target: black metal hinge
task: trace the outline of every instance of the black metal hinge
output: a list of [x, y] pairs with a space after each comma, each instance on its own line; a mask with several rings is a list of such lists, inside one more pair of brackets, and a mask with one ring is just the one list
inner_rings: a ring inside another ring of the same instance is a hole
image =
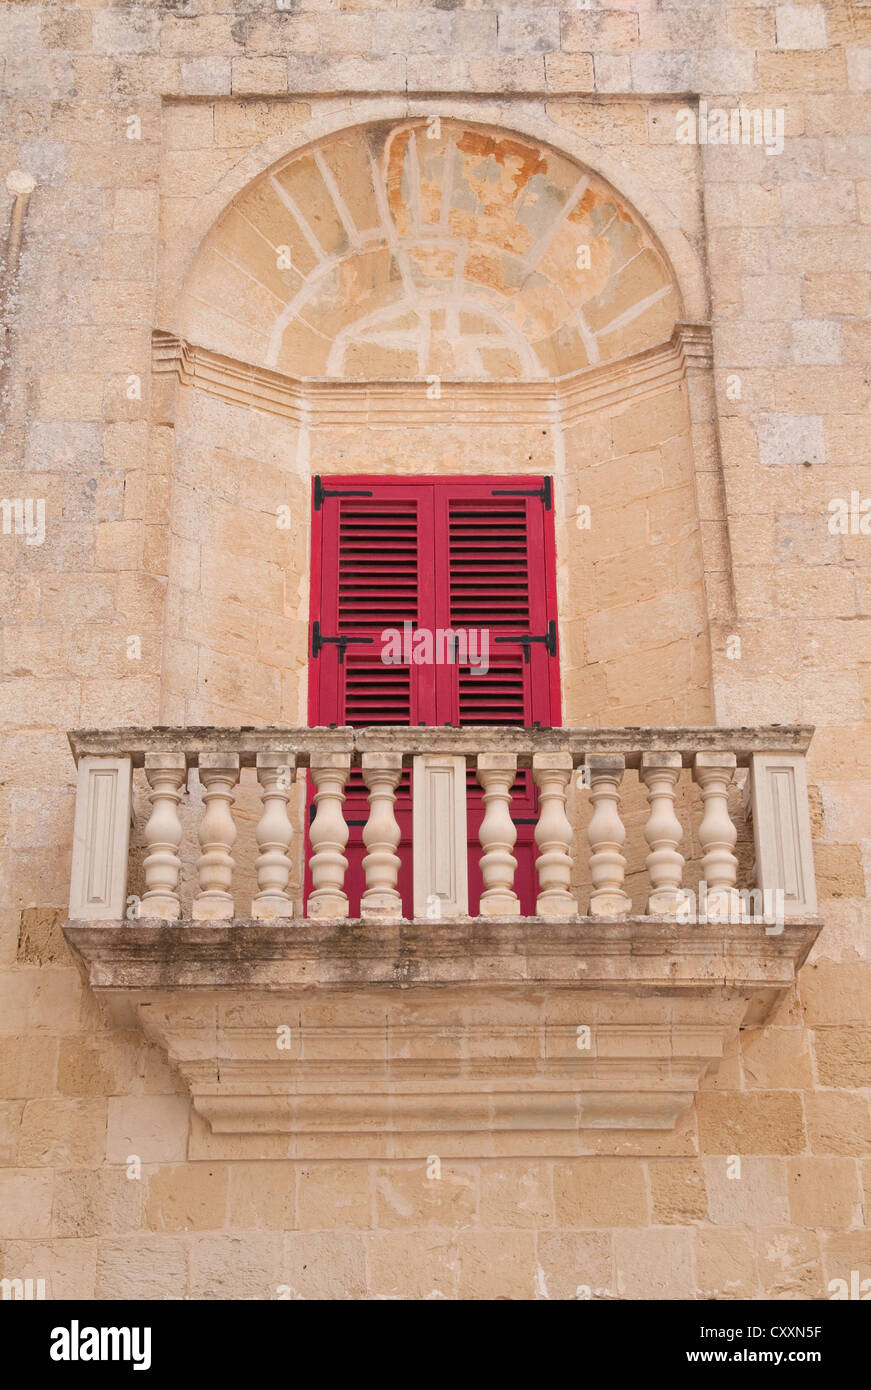
[[493, 496], [527, 496], [538, 497], [543, 503], [546, 510], [551, 510], [553, 505], [552, 484], [551, 476], [546, 476], [540, 489], [494, 489]]
[[524, 663], [528, 665], [530, 658], [530, 643], [544, 643], [549, 656], [556, 657], [556, 649], [557, 627], [555, 620], [551, 620], [548, 625], [547, 633], [542, 635], [525, 634], [517, 636], [496, 635], [495, 641], [499, 642], [520, 644], [523, 648], [524, 658]]
[[320, 476], [314, 476], [314, 510], [319, 512], [326, 497], [341, 497], [354, 496], [371, 497], [375, 494], [370, 490], [352, 489], [326, 489]]
[[339, 647], [339, 663], [343, 665], [347, 644], [372, 644], [375, 639], [371, 637], [356, 637], [343, 635], [335, 637], [322, 635], [319, 621], [315, 620], [312, 627], [312, 657], [317, 658], [320, 654], [322, 647], [326, 644], [332, 644]]

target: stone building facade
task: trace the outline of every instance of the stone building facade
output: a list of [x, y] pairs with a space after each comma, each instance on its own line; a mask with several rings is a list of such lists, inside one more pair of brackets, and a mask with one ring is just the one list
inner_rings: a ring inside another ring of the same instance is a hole
[[[460, 0], [10, 0], [2, 11], [3, 348], [0, 1011], [0, 1277], [44, 1279], [51, 1298], [823, 1298], [871, 1276], [871, 975], [868, 904], [871, 614], [868, 588], [871, 6], [630, 0], [559, 5]], [[471, 480], [542, 491], [553, 538], [559, 710], [539, 731], [491, 724], [488, 735], [304, 732], [311, 723], [313, 479]], [[391, 806], [401, 761], [460, 758], [478, 773], [493, 805], [482, 833], [490, 908], [397, 924]], [[551, 809], [538, 841], [555, 865], [532, 916], [512, 900], [508, 792], [518, 766]], [[785, 887], [786, 925], [684, 922], [668, 902], [681, 851], [685, 885]], [[373, 791], [371, 911], [342, 918], [340, 787], [353, 764]], [[306, 780], [320, 783], [310, 866]]]

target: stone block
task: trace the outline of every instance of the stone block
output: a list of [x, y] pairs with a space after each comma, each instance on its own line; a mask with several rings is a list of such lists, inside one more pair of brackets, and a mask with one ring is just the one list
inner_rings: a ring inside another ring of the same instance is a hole
[[841, 361], [843, 348], [841, 324], [828, 320], [800, 320], [792, 323], [792, 346], [793, 358], [796, 363], [804, 365], [835, 365]]
[[861, 1198], [856, 1160], [848, 1157], [801, 1157], [789, 1161], [787, 1175], [791, 1221], [795, 1226], [841, 1230], [857, 1225], [861, 1220]]
[[[514, 1200], [525, 1192], [522, 1175], [512, 1182], [512, 1174], [501, 1168], [484, 1168], [480, 1176], [470, 1167], [458, 1167], [445, 1161], [436, 1165], [423, 1161], [412, 1165], [389, 1164], [374, 1172], [375, 1224], [381, 1229], [389, 1228], [404, 1229], [412, 1219], [417, 1225], [460, 1229], [476, 1224], [479, 1181], [483, 1186], [482, 1204], [490, 1201], [489, 1215], [481, 1218], [498, 1225], [524, 1225], [537, 1223], [524, 1219], [524, 1211], [519, 1212]], [[502, 1204], [501, 1174], [510, 1184], [510, 1192]], [[504, 1217], [510, 1208], [511, 1219], [496, 1219], [496, 1210]], [[492, 1176], [492, 1182], [489, 1187], [486, 1180]]]
[[808, 1038], [803, 1028], [746, 1029], [742, 1035], [742, 1066], [746, 1086], [751, 1089], [774, 1090], [812, 1090], [814, 1084]]
[[632, 1226], [645, 1225], [649, 1222], [648, 1200], [643, 1166], [638, 1160], [622, 1159], [589, 1158], [559, 1165], [554, 1172], [554, 1191], [557, 1221], [560, 1226], [577, 1227]]
[[563, 1300], [613, 1298], [616, 1291], [612, 1251], [612, 1237], [610, 1232], [571, 1232], [557, 1230], [540, 1232], [538, 1238], [537, 1289], [546, 1291], [547, 1298]]
[[58, 1040], [52, 1037], [30, 1037], [22, 1035], [17, 1037], [0, 1038], [0, 1095], [9, 1100], [42, 1096], [55, 1090], [55, 1080], [58, 1064]]
[[53, 1233], [65, 1237], [89, 1237], [136, 1231], [140, 1229], [142, 1210], [142, 1182], [127, 1176], [126, 1169], [72, 1169], [57, 1171], [55, 1175], [52, 1214]]
[[459, 1270], [457, 1297], [462, 1300], [473, 1299], [495, 1300], [500, 1299], [532, 1300], [535, 1296], [537, 1284], [535, 1237], [533, 1232], [503, 1231], [461, 1231], [457, 1237], [458, 1266]]
[[805, 1136], [800, 1094], [790, 1091], [760, 1092], [746, 1094], [735, 1092], [704, 1092], [698, 1098], [699, 1137], [703, 1152], [725, 1154], [796, 1154], [805, 1149]]
[[106, 1101], [99, 1099], [82, 1100], [68, 1099], [33, 1099], [26, 1103], [21, 1123], [18, 1148], [18, 1161], [23, 1167], [45, 1166], [58, 1167], [101, 1165], [106, 1155]]
[[367, 1253], [370, 1297], [415, 1300], [456, 1298], [458, 1281], [458, 1255], [455, 1236], [452, 1232], [436, 1229], [424, 1231], [409, 1229], [400, 1232], [372, 1233], [367, 1240]]
[[787, 50], [810, 50], [825, 49], [827, 44], [826, 7], [821, 4], [800, 5], [796, 4], [777, 5], [775, 11], [777, 48]]
[[[800, 991], [806, 1022], [811, 1028], [842, 1024], [864, 1024], [871, 1016], [871, 964], [837, 964], [823, 959], [805, 967], [802, 973]], [[854, 885], [853, 894], [860, 897], [864, 896], [864, 883]]]
[[619, 1230], [614, 1232], [614, 1255], [618, 1296], [625, 1299], [664, 1300], [693, 1298], [696, 1292], [692, 1269], [692, 1235], [690, 1231], [655, 1228], [647, 1230]]
[[850, 91], [863, 92], [871, 91], [871, 46], [861, 48], [854, 48], [847, 53], [847, 65]]
[[817, 464], [826, 462], [826, 449], [822, 416], [800, 416], [770, 412], [757, 416], [755, 424], [759, 451], [759, 462], [766, 466], [775, 466], [789, 464]]
[[154, 1231], [194, 1231], [223, 1229], [226, 1223], [227, 1207], [228, 1173], [225, 1165], [188, 1163], [159, 1169], [149, 1178], [145, 1219], [147, 1227]]
[[871, 1150], [871, 1115], [868, 1102], [864, 1096], [823, 1091], [806, 1095], [804, 1101], [809, 1143], [814, 1153], [860, 1156]]
[[753, 1158], [737, 1155], [729, 1155], [721, 1158], [706, 1158], [704, 1162], [711, 1222], [717, 1225], [758, 1227], [762, 1222], [775, 1220], [785, 1223], [789, 1220], [786, 1175], [783, 1161], [779, 1159]]
[[307, 103], [250, 101], [217, 103], [214, 109], [213, 134], [215, 143], [222, 147], [247, 147], [268, 137], [286, 132], [290, 133], [309, 119], [312, 107]]
[[231, 84], [233, 95], [266, 95], [281, 94], [287, 91], [287, 71], [286, 62], [280, 58], [234, 58], [232, 62]]
[[136, 1155], [143, 1164], [161, 1164], [181, 1162], [186, 1158], [190, 1101], [185, 1095], [161, 1096], [110, 1097], [108, 1105], [108, 1131], [106, 1156], [109, 1163], [126, 1164], [130, 1155]]
[[290, 1299], [317, 1300], [359, 1300], [365, 1298], [368, 1292], [364, 1243], [361, 1235], [341, 1232], [306, 1232], [288, 1231], [284, 1238], [284, 1250], [279, 1273], [279, 1281], [290, 1289]]
[[52, 1231], [52, 1173], [36, 1169], [18, 1169], [11, 1168], [0, 1170], [0, 1239], [31, 1239], [50, 1235]]
[[159, 46], [162, 16], [156, 11], [133, 11], [95, 8], [93, 18], [93, 48], [96, 53], [104, 53], [115, 57], [120, 54], [142, 54], [156, 51]]
[[363, 55], [371, 45], [371, 51], [378, 57], [396, 54], [411, 55], [460, 53], [467, 57], [471, 49], [452, 41], [452, 27], [455, 16], [429, 7], [421, 13], [395, 13], [376, 8], [373, 16], [334, 16], [319, 24], [322, 49]]
[[847, 1088], [866, 1088], [871, 1086], [871, 1027], [865, 1026], [837, 1027], [817, 1029], [812, 1035], [813, 1047], [816, 1058], [819, 1083], [824, 1087]]
[[651, 1219], [654, 1224], [676, 1224], [685, 1225], [698, 1221], [704, 1221], [708, 1212], [704, 1168], [699, 1164], [691, 1161], [670, 1159], [650, 1160], [648, 1166], [651, 1196]]
[[498, 36], [498, 48], [507, 53], [529, 53], [550, 52], [560, 49], [560, 12], [558, 8], [539, 6], [535, 8], [508, 8], [499, 13]]
[[25, 1103], [21, 1101], [1, 1101], [0, 1106], [0, 1165], [11, 1166], [15, 1163], [21, 1119]]
[[818, 1298], [822, 1296], [822, 1272], [818, 1237], [816, 1233], [787, 1227], [763, 1227], [756, 1234], [757, 1259], [763, 1297], [783, 1299]]
[[373, 1204], [371, 1176], [366, 1165], [351, 1162], [345, 1165], [321, 1164], [307, 1165], [298, 1171], [298, 1220], [300, 1229], [330, 1230], [337, 1227], [354, 1228], [367, 1228], [373, 1225]]
[[256, 1162], [252, 1163], [234, 1163], [229, 1166], [229, 1189], [228, 1224], [234, 1228], [265, 1230], [290, 1229], [296, 1226], [296, 1198], [297, 1176], [296, 1166], [292, 1163]]
[[98, 420], [102, 414], [104, 380], [101, 374], [82, 372], [45, 372], [40, 378], [40, 411], [45, 419], [77, 421]]
[[824, 52], [778, 51], [758, 54], [756, 67], [757, 79], [756, 90], [764, 93], [823, 92], [843, 90], [846, 86], [847, 71], [844, 50], [835, 48]]
[[42, 44], [48, 49], [72, 52], [87, 52], [91, 47], [93, 23], [92, 13], [87, 9], [83, 11], [50, 11], [42, 14], [40, 18], [40, 28]]
[[780, 189], [784, 221], [787, 226], [806, 227], [827, 227], [831, 225], [848, 224], [856, 221], [856, 198], [854, 181], [846, 178], [838, 179], [814, 179], [812, 199], [807, 197], [807, 181], [798, 180], [784, 183]]
[[696, 1231], [694, 1238], [694, 1258], [697, 1297], [707, 1300], [749, 1299], [754, 1297], [758, 1286], [753, 1238], [751, 1232], [707, 1229]]
[[181, 62], [181, 84], [183, 94], [187, 96], [225, 96], [231, 93], [231, 62], [229, 58], [215, 56], [186, 59]]
[[268, 1299], [274, 1297], [278, 1286], [281, 1261], [282, 1237], [280, 1233], [265, 1233], [238, 1235], [227, 1232], [219, 1236], [198, 1237], [193, 1241], [190, 1253], [190, 1297], [198, 1299], [216, 1299], [223, 1300]]
[[622, 51], [639, 47], [639, 14], [631, 10], [620, 11], [616, 8], [603, 11], [598, 11], [591, 9], [563, 10], [561, 17], [561, 38], [560, 49], [565, 54], [580, 52], [593, 52], [611, 55]]
[[596, 87], [596, 79], [592, 54], [578, 54], [566, 55], [558, 53], [546, 53], [544, 61], [547, 90], [554, 93], [573, 92], [592, 92]]
[[97, 1254], [96, 1273], [96, 1297], [101, 1300], [133, 1300], [155, 1301], [184, 1298], [188, 1287], [187, 1254], [183, 1238], [137, 1234], [127, 1239], [100, 1241]]

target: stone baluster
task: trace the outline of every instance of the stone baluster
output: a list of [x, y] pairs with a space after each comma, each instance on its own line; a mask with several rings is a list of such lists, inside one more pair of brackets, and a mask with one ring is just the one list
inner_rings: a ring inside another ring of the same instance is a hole
[[644, 834], [651, 851], [646, 860], [652, 890], [648, 900], [648, 915], [677, 916], [683, 909], [687, 896], [681, 885], [685, 857], [676, 849], [684, 833], [674, 810], [675, 788], [683, 765], [680, 753], [642, 753], [640, 775], [647, 787], [650, 809]]
[[533, 754], [533, 776], [540, 793], [540, 815], [534, 834], [539, 853], [536, 863], [540, 888], [536, 905], [537, 914], [546, 918], [558, 918], [577, 914], [577, 904], [570, 890], [572, 866], [572, 829], [566, 813], [566, 789], [572, 773], [573, 763], [571, 755], [559, 753]]
[[199, 757], [199, 776], [202, 784], [205, 809], [199, 829], [199, 840], [203, 852], [197, 861], [200, 889], [193, 902], [192, 916], [197, 920], [233, 918], [232, 874], [235, 866], [231, 851], [237, 834], [232, 814], [233, 790], [239, 779], [240, 758], [238, 754], [216, 753], [202, 753]]
[[362, 836], [367, 852], [363, 860], [367, 888], [361, 898], [361, 917], [367, 920], [397, 921], [402, 919], [402, 902], [397, 888], [400, 859], [396, 852], [401, 836], [394, 810], [396, 791], [402, 773], [402, 754], [397, 752], [382, 753], [363, 753], [362, 758], [362, 775], [369, 792], [369, 815]]
[[177, 808], [186, 778], [186, 757], [184, 753], [145, 753], [145, 774], [151, 789], [150, 798], [152, 810], [143, 835], [150, 850], [144, 861], [143, 868], [146, 890], [141, 900], [140, 915], [168, 920], [179, 919], [181, 912], [178, 890], [181, 862], [178, 851], [183, 831]]
[[704, 809], [699, 831], [699, 837], [703, 852], [701, 867], [706, 890], [704, 911], [709, 921], [740, 920], [740, 898], [736, 887], [738, 862], [733, 850], [738, 835], [728, 811], [728, 787], [734, 775], [737, 761], [735, 754], [720, 752], [699, 752], [694, 756], [693, 777], [700, 786]]
[[589, 774], [590, 792], [594, 810], [588, 829], [588, 836], [592, 852], [589, 861], [593, 887], [589, 910], [591, 916], [601, 917], [624, 916], [630, 911], [631, 901], [624, 888], [626, 860], [621, 848], [627, 835], [619, 814], [619, 789], [625, 767], [625, 757], [617, 755], [588, 755], [585, 761]]
[[251, 917], [264, 919], [285, 918], [294, 916], [293, 900], [286, 891], [293, 865], [287, 854], [293, 833], [286, 809], [295, 775], [295, 754], [263, 752], [256, 755], [257, 777], [262, 789], [263, 812], [256, 829], [256, 838], [260, 853], [255, 862], [259, 890], [252, 902]]
[[309, 896], [307, 909], [309, 917], [334, 919], [348, 917], [348, 899], [343, 886], [348, 863], [344, 850], [349, 834], [342, 809], [345, 798], [344, 789], [350, 770], [350, 754], [312, 754], [310, 771], [316, 790], [314, 797], [317, 812], [310, 828], [310, 839], [313, 852], [310, 862], [313, 890]]
[[511, 788], [516, 776], [517, 757], [500, 753], [479, 753], [477, 757], [477, 778], [482, 787], [485, 812], [479, 831], [479, 839], [482, 851], [480, 866], [484, 887], [480, 900], [479, 914], [483, 916], [511, 916], [520, 914], [519, 899], [513, 888], [517, 861], [512, 852], [518, 833], [510, 815]]

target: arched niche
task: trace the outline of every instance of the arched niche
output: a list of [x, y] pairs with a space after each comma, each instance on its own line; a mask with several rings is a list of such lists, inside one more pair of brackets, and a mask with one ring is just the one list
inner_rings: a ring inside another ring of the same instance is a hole
[[601, 176], [549, 148], [507, 132], [441, 118], [366, 125], [340, 131], [276, 164], [239, 193], [205, 237], [183, 289], [179, 326], [184, 337], [291, 375], [339, 378], [407, 378], [430, 374], [466, 378], [548, 379], [617, 360], [667, 339], [682, 312], [681, 295], [664, 253], [640, 216]]
[[[176, 412], [177, 453], [169, 613], [182, 660], [167, 660], [165, 718], [201, 722], [304, 722], [310, 478], [314, 472], [548, 472], [555, 477], [565, 722], [591, 724], [704, 722], [711, 717], [708, 622], [683, 330], [687, 299], [660, 238], [633, 204], [599, 172], [526, 133], [445, 116], [375, 121], [335, 130], [271, 163], [238, 191], [204, 235], [178, 293], [172, 325], [181, 338], [212, 357], [191, 375]], [[457, 386], [432, 407], [423, 399], [432, 376]], [[273, 523], [280, 507], [288, 507], [292, 524], [283, 531]], [[689, 273], [693, 305], [699, 289]]]

